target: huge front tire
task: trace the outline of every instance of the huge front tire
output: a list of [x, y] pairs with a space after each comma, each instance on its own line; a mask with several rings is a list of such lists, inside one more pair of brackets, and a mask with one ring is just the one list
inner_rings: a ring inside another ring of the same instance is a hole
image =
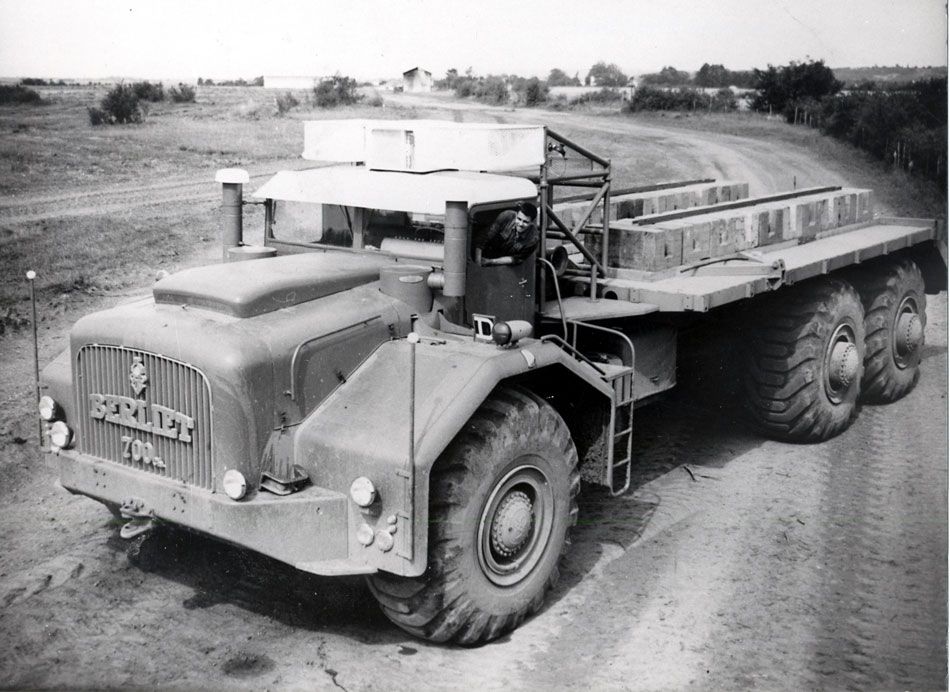
[[885, 261], [876, 267], [868, 267], [855, 274], [854, 283], [860, 294], [865, 310], [866, 347], [864, 376], [862, 382], [862, 399], [874, 403], [888, 403], [900, 399], [912, 390], [918, 380], [926, 319], [926, 301], [923, 276], [917, 264], [909, 258]]
[[499, 387], [482, 405], [434, 465], [430, 483], [430, 528], [427, 572], [415, 579], [380, 573], [369, 578], [369, 585], [389, 620], [415, 636], [439, 642], [453, 641], [463, 644], [483, 643], [517, 627], [526, 617], [541, 608], [545, 594], [558, 579], [558, 561], [569, 543], [569, 531], [576, 522], [579, 481], [576, 451], [564, 421], [551, 406], [531, 392], [517, 387]]
[[828, 277], [774, 295], [750, 324], [749, 353], [746, 371], [747, 407], [754, 422], [770, 436], [784, 441], [817, 442], [832, 438], [847, 428], [856, 414], [863, 368], [865, 334], [863, 308], [857, 292], [848, 282]]

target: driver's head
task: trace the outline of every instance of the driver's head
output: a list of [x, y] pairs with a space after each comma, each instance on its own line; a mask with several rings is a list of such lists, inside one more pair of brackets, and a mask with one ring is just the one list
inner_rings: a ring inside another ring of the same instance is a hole
[[534, 222], [537, 214], [537, 209], [533, 204], [526, 202], [522, 202], [517, 205], [515, 222], [518, 228], [521, 229]]

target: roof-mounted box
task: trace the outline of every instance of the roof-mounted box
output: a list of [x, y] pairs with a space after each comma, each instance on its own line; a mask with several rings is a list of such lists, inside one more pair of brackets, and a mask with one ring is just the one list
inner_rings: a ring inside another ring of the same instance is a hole
[[536, 167], [544, 163], [544, 132], [543, 127], [499, 124], [463, 123], [432, 120], [413, 120], [391, 121], [355, 119], [348, 120], [309, 121], [305, 123], [305, 140], [303, 158], [314, 161], [361, 163], [372, 169], [411, 172], [429, 172], [439, 170], [510, 171]]

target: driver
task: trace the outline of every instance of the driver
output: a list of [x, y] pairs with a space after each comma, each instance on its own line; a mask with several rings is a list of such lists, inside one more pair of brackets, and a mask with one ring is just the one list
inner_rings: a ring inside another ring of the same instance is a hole
[[529, 202], [521, 202], [515, 208], [501, 211], [486, 232], [480, 238], [476, 238], [475, 251], [476, 261], [483, 265], [515, 264], [524, 260], [535, 250], [539, 240], [539, 235], [536, 223], [537, 208]]

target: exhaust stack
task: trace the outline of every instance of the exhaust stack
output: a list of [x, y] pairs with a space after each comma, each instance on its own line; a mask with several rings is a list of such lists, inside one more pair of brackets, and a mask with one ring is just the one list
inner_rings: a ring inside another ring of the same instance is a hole
[[445, 211], [444, 234], [444, 285], [442, 291], [444, 297], [451, 299], [451, 306], [446, 311], [446, 316], [452, 321], [458, 324], [463, 320], [463, 303], [465, 292], [467, 252], [468, 218], [468, 207], [465, 201], [447, 201]]
[[222, 261], [228, 261], [228, 252], [230, 248], [240, 247], [243, 243], [243, 215], [242, 211], [243, 193], [243, 185], [249, 182], [249, 175], [246, 170], [234, 168], [219, 169], [215, 176], [215, 181], [222, 184]]

